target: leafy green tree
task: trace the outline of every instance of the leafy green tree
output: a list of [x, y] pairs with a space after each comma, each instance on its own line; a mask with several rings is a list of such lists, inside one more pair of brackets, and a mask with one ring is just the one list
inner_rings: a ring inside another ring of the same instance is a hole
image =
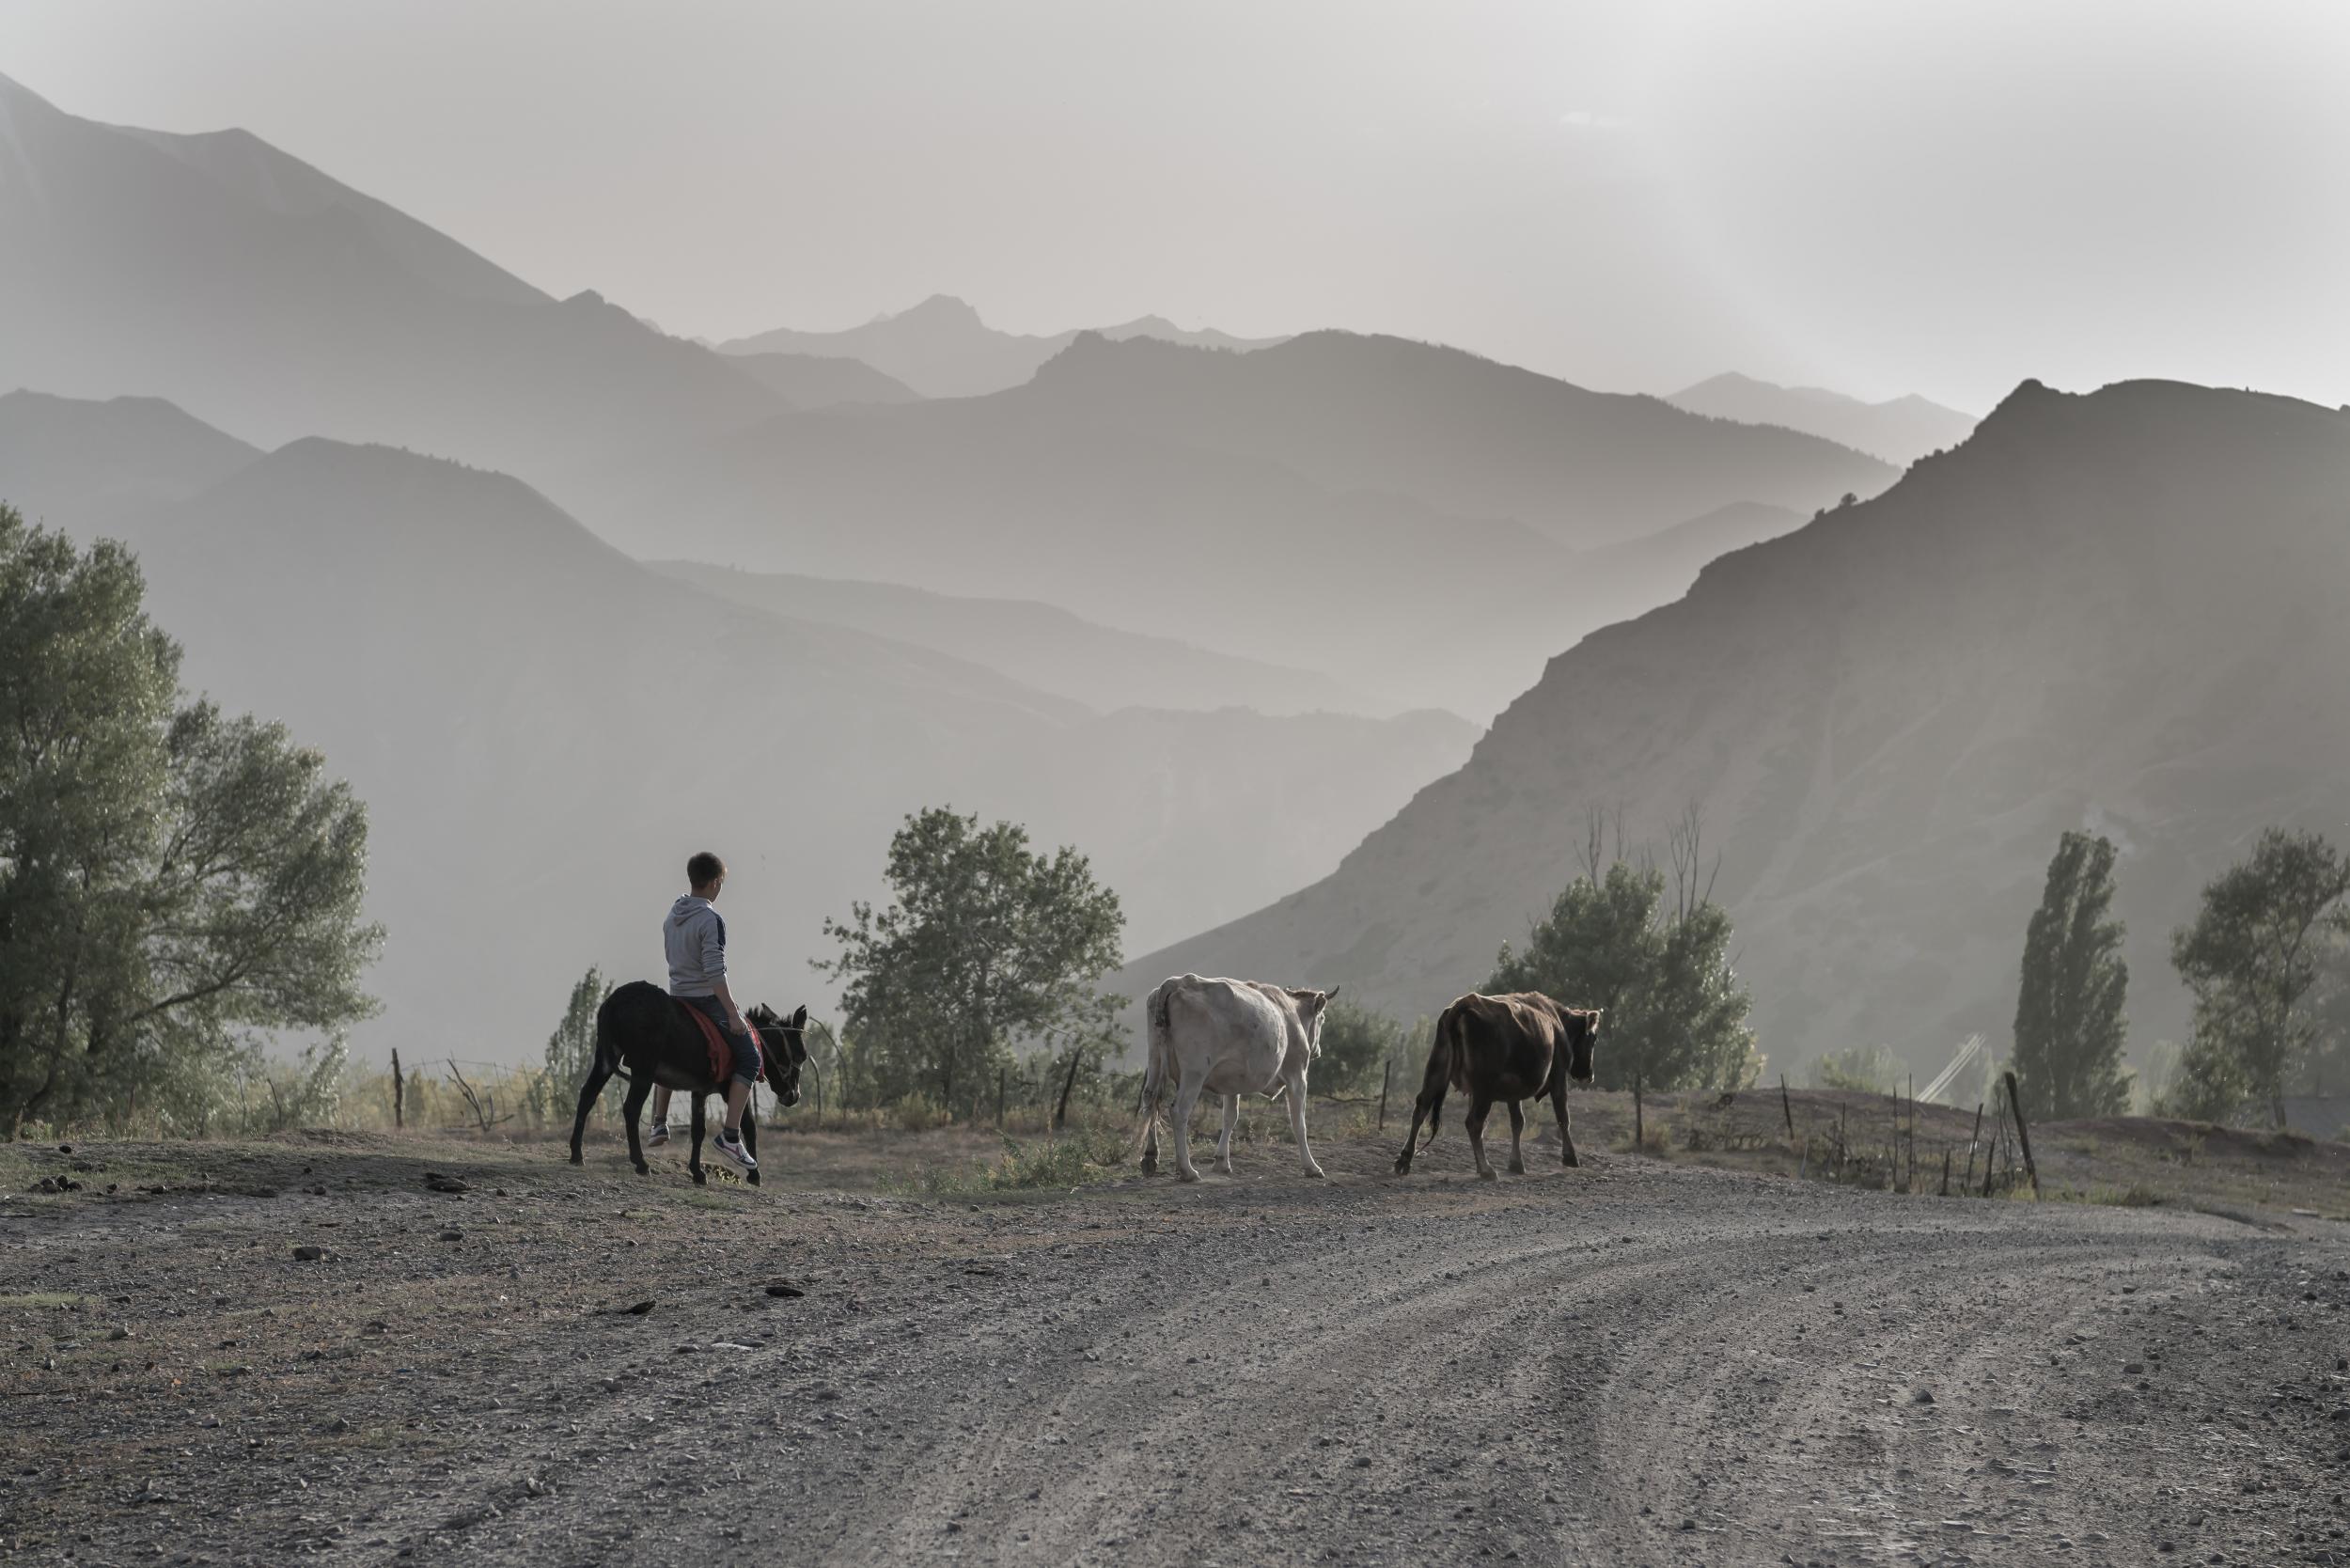
[[2033, 1119], [2116, 1115], [2127, 1110], [2130, 1085], [2123, 1062], [2127, 970], [2121, 950], [2125, 927], [2112, 916], [2114, 845], [2104, 837], [2067, 831], [2047, 869], [2043, 902], [2029, 922], [2022, 963], [2013, 1056], [2023, 1108]]
[[2256, 1105], [2281, 1128], [2287, 1082], [2319, 1040], [2320, 1024], [2309, 1003], [2330, 942], [2350, 931], [2350, 862], [2320, 835], [2264, 829], [2248, 858], [2222, 873], [2204, 888], [2197, 919], [2172, 935], [2172, 962], [2194, 996], [2194, 1028], [2170, 1098], [2182, 1109], [2218, 1121]]
[[[577, 1092], [588, 1077], [595, 1057], [595, 1020], [599, 1008], [614, 988], [592, 964], [572, 989], [561, 1019], [546, 1044], [543, 1070], [532, 1091], [532, 1111], [540, 1119], [573, 1108]], [[598, 1111], [616, 1118], [618, 1096], [606, 1095], [598, 1102]]]
[[1318, 1035], [1320, 1053], [1310, 1074], [1310, 1087], [1324, 1092], [1340, 1094], [1377, 1089], [1384, 1062], [1405, 1056], [1409, 1036], [1400, 1020], [1342, 997], [1330, 1003], [1324, 1012]]
[[842, 981], [845, 1029], [869, 1056], [879, 1093], [891, 1099], [918, 1089], [935, 1092], [940, 1105], [967, 1111], [994, 1093], [995, 1074], [1017, 1043], [1039, 1043], [1097, 1065], [1114, 1045], [1118, 998], [1096, 992], [1098, 980], [1120, 965], [1123, 917], [1115, 892], [1095, 885], [1087, 857], [1065, 846], [1048, 855], [1029, 851], [1026, 829], [1005, 821], [987, 826], [945, 808], [908, 816], [891, 841], [885, 876], [893, 900], [885, 911], [858, 902], [849, 922], [827, 919], [824, 932], [841, 945], [840, 955], [814, 966]]
[[344, 785], [325, 779], [320, 755], [293, 745], [282, 726], [224, 716], [209, 701], [179, 706], [179, 648], [145, 616], [141, 574], [129, 552], [106, 541], [83, 551], [0, 505], [0, 1126], [142, 1109], [201, 1116], [224, 1075], [248, 1074], [262, 1057], [261, 1031], [305, 1029], [334, 1036], [374, 1007], [357, 987], [382, 934], [363, 920], [366, 811]]
[[1731, 920], [1700, 886], [1697, 870], [1698, 821], [1692, 811], [1672, 837], [1672, 882], [1654, 866], [1635, 867], [1620, 858], [1600, 870], [1595, 831], [1586, 870], [1563, 890], [1520, 950], [1504, 945], [1484, 988], [1488, 992], [1534, 991], [1569, 1005], [1606, 1010], [1595, 1063], [1595, 1081], [1606, 1088], [1629, 1088], [1637, 1077], [1651, 1089], [1746, 1087], [1762, 1070], [1747, 1021], [1750, 1000], [1729, 963]]

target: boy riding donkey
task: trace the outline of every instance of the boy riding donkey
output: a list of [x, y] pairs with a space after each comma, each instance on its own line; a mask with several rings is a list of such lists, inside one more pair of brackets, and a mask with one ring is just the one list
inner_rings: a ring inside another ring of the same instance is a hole
[[[744, 1170], [756, 1170], [758, 1162], [742, 1142], [741, 1128], [749, 1093], [760, 1071], [760, 1053], [727, 982], [725, 923], [713, 906], [726, 880], [727, 868], [716, 855], [705, 851], [692, 855], [686, 867], [690, 891], [675, 901], [663, 923], [671, 996], [705, 1014], [722, 1032], [732, 1054], [724, 1126], [713, 1141], [718, 1153]], [[671, 1091], [665, 1084], [654, 1090], [648, 1145], [657, 1147], [668, 1142], [667, 1113]]]

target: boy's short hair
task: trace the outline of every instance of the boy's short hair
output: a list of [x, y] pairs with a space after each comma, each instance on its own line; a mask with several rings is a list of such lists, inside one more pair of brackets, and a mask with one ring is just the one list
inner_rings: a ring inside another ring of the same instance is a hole
[[726, 866], [722, 859], [713, 853], [703, 851], [691, 856], [685, 866], [690, 886], [699, 887], [714, 882], [726, 875]]

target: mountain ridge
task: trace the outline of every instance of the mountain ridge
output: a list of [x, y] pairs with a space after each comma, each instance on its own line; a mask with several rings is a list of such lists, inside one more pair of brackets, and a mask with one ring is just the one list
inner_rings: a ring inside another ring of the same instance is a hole
[[1762, 1049], [1790, 1068], [1826, 1049], [1886, 1043], [1923, 1066], [1966, 1033], [2006, 1028], [2024, 927], [2059, 832], [2089, 823], [2124, 844], [2117, 909], [2129, 925], [2134, 1039], [2184, 1027], [2185, 1003], [2167, 968], [2167, 932], [2191, 915], [2196, 889], [2268, 822], [2338, 828], [2350, 810], [2350, 734], [2326, 680], [2350, 650], [2350, 417], [2291, 400], [2141, 381], [2074, 396], [2025, 382], [1959, 447], [1919, 463], [1886, 494], [1709, 562], [1685, 598], [1584, 637], [1498, 717], [1462, 769], [1427, 786], [1324, 879], [1238, 921], [1140, 959], [1121, 977], [1130, 989], [1178, 970], [1220, 971], [1241, 962], [1295, 983], [1346, 983], [1409, 1017], [1482, 981], [1500, 941], [1519, 939], [1578, 864], [1587, 811], [1630, 807], [1632, 840], [1657, 841], [1684, 805], [1699, 806], [1723, 855], [1718, 895], [1736, 921]]

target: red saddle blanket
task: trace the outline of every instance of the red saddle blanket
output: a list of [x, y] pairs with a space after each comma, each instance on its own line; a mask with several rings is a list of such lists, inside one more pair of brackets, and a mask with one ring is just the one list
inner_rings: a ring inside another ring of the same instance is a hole
[[[732, 1074], [732, 1050], [719, 1026], [698, 1008], [678, 998], [672, 998], [675, 1005], [699, 1027], [707, 1049], [711, 1079], [723, 1087]], [[751, 1036], [755, 1057], [760, 1058], [755, 1065], [754, 1080], [763, 1076], [763, 1056], [757, 1034]]]

